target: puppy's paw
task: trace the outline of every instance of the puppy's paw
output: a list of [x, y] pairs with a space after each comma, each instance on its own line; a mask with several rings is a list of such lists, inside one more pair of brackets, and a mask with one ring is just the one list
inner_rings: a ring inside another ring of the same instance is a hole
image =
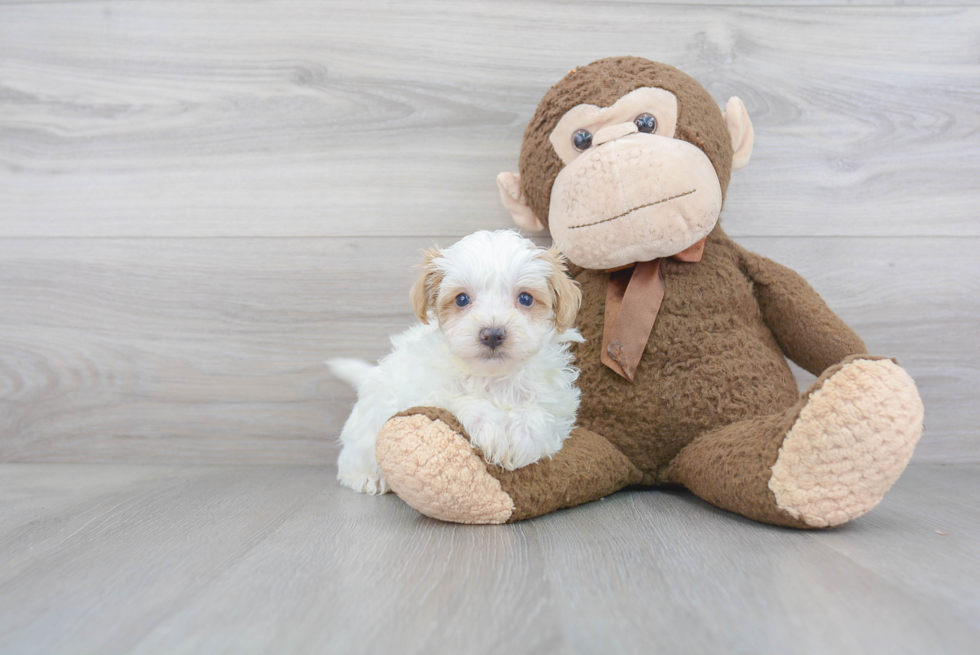
[[373, 442], [370, 448], [360, 443], [345, 443], [338, 458], [338, 473], [337, 478], [341, 484], [358, 492], [374, 495], [383, 494], [389, 492], [389, 487], [375, 459], [373, 451]]
[[512, 470], [526, 466], [553, 455], [561, 448], [563, 442], [570, 432], [570, 425], [563, 437], [560, 433], [554, 417], [542, 411], [534, 409], [517, 412], [511, 411], [506, 430], [510, 444], [509, 466], [505, 467]]
[[514, 455], [506, 431], [506, 426], [501, 417], [492, 417], [485, 415], [477, 415], [461, 421], [470, 437], [471, 443], [482, 451], [487, 462], [509, 470], [517, 468], [512, 461]]
[[342, 485], [352, 489], [358, 492], [373, 495], [378, 495], [388, 493], [390, 489], [383, 475], [379, 472], [373, 473], [347, 473], [338, 475], [338, 479]]

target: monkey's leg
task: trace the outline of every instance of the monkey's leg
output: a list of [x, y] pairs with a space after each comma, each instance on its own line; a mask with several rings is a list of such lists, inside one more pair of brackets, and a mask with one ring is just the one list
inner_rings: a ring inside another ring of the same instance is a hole
[[834, 527], [858, 517], [876, 506], [904, 469], [922, 432], [923, 407], [915, 386], [908, 374], [891, 360], [862, 355], [848, 358], [824, 372], [797, 404], [784, 413], [741, 421], [702, 435], [682, 450], [671, 464], [666, 475], [669, 481], [681, 483], [701, 498], [717, 506], [765, 523], [802, 528]]
[[407, 503], [426, 516], [450, 522], [480, 524], [505, 523], [535, 517], [561, 508], [570, 507], [601, 498], [641, 479], [643, 475], [603, 437], [577, 428], [554, 456], [512, 472], [487, 463], [480, 452], [470, 444], [462, 427], [447, 410], [432, 408], [413, 408], [395, 416], [384, 425], [377, 437], [376, 457], [388, 484]]

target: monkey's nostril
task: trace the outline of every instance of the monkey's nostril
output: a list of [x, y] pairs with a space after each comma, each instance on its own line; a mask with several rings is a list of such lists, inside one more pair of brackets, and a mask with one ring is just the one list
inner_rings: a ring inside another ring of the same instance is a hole
[[481, 340], [483, 344], [488, 346], [493, 349], [496, 348], [502, 344], [506, 337], [506, 333], [504, 329], [496, 327], [492, 327], [482, 329], [479, 334]]

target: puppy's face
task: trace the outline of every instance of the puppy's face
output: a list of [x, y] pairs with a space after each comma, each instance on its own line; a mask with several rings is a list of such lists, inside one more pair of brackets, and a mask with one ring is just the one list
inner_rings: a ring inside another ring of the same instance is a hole
[[506, 375], [542, 348], [555, 332], [562, 332], [572, 326], [581, 301], [581, 291], [568, 276], [561, 256], [556, 249], [544, 250], [512, 231], [501, 230], [496, 232], [481, 231], [468, 236], [448, 249], [427, 251], [422, 264], [423, 274], [413, 288], [411, 295], [416, 315], [426, 324], [434, 316], [447, 339], [450, 350], [476, 375]]

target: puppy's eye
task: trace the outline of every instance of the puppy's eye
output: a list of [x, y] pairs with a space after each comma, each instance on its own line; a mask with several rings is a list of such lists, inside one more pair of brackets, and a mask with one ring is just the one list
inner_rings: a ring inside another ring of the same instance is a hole
[[530, 307], [534, 301], [533, 297], [527, 292], [522, 292], [518, 297], [518, 302], [522, 305], [526, 307]]
[[652, 133], [656, 130], [657, 122], [654, 116], [648, 113], [642, 113], [636, 117], [633, 121], [640, 133]]
[[456, 296], [455, 301], [456, 306], [461, 308], [466, 306], [470, 304], [470, 299], [468, 295], [464, 293], [462, 293]]
[[582, 151], [589, 149], [592, 144], [592, 133], [584, 129], [579, 129], [573, 133], [572, 138], [573, 145], [577, 150]]

